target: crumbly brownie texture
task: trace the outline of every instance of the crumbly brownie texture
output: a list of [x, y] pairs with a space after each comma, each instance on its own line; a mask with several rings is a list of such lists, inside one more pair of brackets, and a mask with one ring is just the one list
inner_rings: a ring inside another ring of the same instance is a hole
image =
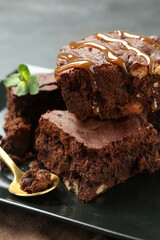
[[[141, 37], [137, 38], [128, 37], [124, 34], [120, 34], [120, 31], [106, 34], [113, 39], [125, 40], [134, 47], [135, 51], [127, 49], [121, 42], [106, 42], [93, 36], [88, 37], [77, 42], [61, 48], [61, 51], [57, 59], [57, 65], [61, 67], [61, 71], [56, 71], [57, 84], [61, 87], [63, 96], [68, 110], [76, 115], [82, 121], [90, 117], [105, 119], [118, 118], [135, 114], [139, 114], [144, 111], [148, 112], [152, 110], [156, 110], [160, 109], [160, 82], [160, 37], [156, 36], [149, 37], [154, 40], [159, 44], [155, 45], [147, 41], [143, 41]], [[117, 59], [116, 63], [107, 61], [105, 52], [95, 47], [89, 46], [73, 47], [81, 43], [100, 44], [111, 49], [116, 56], [121, 58], [122, 62], [126, 67], [126, 71], [119, 63]], [[91, 72], [94, 75], [89, 74], [85, 65], [78, 67], [79, 59], [88, 61], [93, 63]], [[72, 62], [72, 67], [65, 67]], [[153, 60], [154, 65], [150, 66]], [[150, 64], [147, 61], [149, 58]], [[143, 53], [145, 57], [142, 56]]]
[[105, 191], [115, 185], [122, 182], [138, 173], [145, 172], [151, 173], [160, 168], [159, 154], [158, 150], [159, 144], [159, 137], [156, 131], [151, 124], [147, 123], [141, 116], [133, 116], [131, 119], [111, 120], [102, 121], [94, 119], [90, 119], [84, 122], [79, 121], [75, 116], [75, 115], [66, 111], [51, 111], [41, 116], [38, 129], [35, 147], [38, 152], [38, 158], [44, 165], [48, 169], [56, 174], [61, 178], [68, 190], [72, 191], [74, 194], [82, 200], [88, 202], [99, 194]]
[[[48, 110], [55, 109], [65, 109], [65, 104], [62, 98], [60, 90], [56, 83], [55, 78], [53, 73], [48, 74], [38, 74], [39, 78], [40, 91], [39, 94], [32, 96], [28, 94], [27, 96], [17, 97], [15, 93], [16, 89], [15, 87], [7, 88], [7, 102], [8, 112], [5, 117], [3, 125], [6, 132], [6, 137], [2, 141], [1, 145], [4, 149], [12, 158], [16, 163], [23, 161], [27, 158], [33, 157], [34, 132], [37, 126], [40, 116]], [[27, 154], [30, 152], [32, 154]]]
[[16, 118], [15, 118], [7, 125], [6, 126], [7, 134], [5, 138], [2, 138], [1, 143], [2, 148], [6, 151], [15, 162], [19, 162], [23, 161], [23, 158], [27, 151], [28, 152], [29, 151], [32, 137], [32, 125], [27, 123], [24, 118], [18, 117]]
[[46, 190], [52, 182], [51, 179], [51, 175], [49, 171], [42, 169], [34, 168], [34, 169], [32, 168], [24, 174], [21, 180], [20, 186], [21, 190], [25, 191], [29, 193], [34, 193]]

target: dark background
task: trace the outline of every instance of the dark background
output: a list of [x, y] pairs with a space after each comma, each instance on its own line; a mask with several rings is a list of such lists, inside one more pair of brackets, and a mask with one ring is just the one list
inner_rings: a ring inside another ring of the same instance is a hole
[[100, 0], [38, 0], [30, 0], [26, 1], [22, 0], [0, 0], [0, 78], [11, 72], [19, 63], [27, 63], [47, 67], [55, 67], [56, 63], [56, 58], [60, 47], [68, 43], [72, 40], [78, 40], [88, 35], [93, 34], [96, 32], [106, 32], [120, 29], [135, 33], [140, 33], [146, 35], [160, 34], [160, 0]]

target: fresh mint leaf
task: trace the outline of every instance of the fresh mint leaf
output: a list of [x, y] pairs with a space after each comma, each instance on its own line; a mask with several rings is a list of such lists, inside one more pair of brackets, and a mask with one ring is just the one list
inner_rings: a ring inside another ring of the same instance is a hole
[[17, 86], [16, 91], [16, 95], [19, 96], [23, 96], [28, 94], [35, 95], [39, 93], [39, 80], [38, 76], [34, 75], [31, 75], [27, 66], [28, 65], [20, 64], [18, 67], [18, 72], [20, 73], [12, 74], [10, 77], [3, 80], [6, 87], [10, 87]]
[[27, 65], [21, 64], [18, 66], [18, 72], [19, 72], [21, 76], [20, 77], [21, 81], [26, 80], [28, 80], [30, 76], [30, 73], [28, 68]]
[[3, 82], [6, 87], [12, 87], [17, 86], [20, 82], [20, 77], [19, 79], [20, 74], [18, 73], [14, 74], [13, 74], [9, 77], [4, 79]]
[[35, 94], [39, 93], [39, 80], [38, 76], [34, 75], [32, 75], [28, 80], [29, 93], [32, 95], [37, 95]]
[[26, 81], [21, 81], [18, 85], [16, 89], [16, 92], [17, 96], [23, 96], [28, 94], [28, 85]]

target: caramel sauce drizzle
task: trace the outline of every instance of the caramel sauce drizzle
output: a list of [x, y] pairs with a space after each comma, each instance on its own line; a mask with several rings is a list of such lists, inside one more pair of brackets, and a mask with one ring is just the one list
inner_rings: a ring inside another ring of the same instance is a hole
[[[147, 42], [160, 49], [160, 45], [153, 40], [147, 37], [140, 35], [133, 34], [120, 30], [114, 32], [119, 34], [118, 35], [122, 38], [126, 37], [127, 38], [132, 38], [139, 39], [139, 40]], [[152, 103], [151, 104], [151, 108], [153, 112], [157, 110], [158, 108], [157, 100], [154, 89], [153, 91], [154, 95], [155, 96]], [[152, 73], [154, 70], [154, 66], [152, 69]]]
[[[65, 59], [67, 62], [67, 64], [60, 66], [58, 66], [55, 70], [54, 74], [56, 75], [56, 74], [61, 72], [65, 70], [67, 70], [73, 68], [82, 68], [86, 70], [89, 74], [91, 80], [92, 90], [94, 94], [97, 90], [96, 80], [95, 82], [94, 79], [94, 75], [93, 71], [94, 63], [88, 60], [84, 60], [72, 54], [68, 53], [60, 53], [58, 56], [58, 58]], [[92, 105], [92, 108], [94, 115], [99, 115], [99, 108], [98, 104], [96, 100], [96, 97], [94, 97]]]
[[81, 48], [88, 47], [99, 49], [99, 50], [104, 51], [107, 61], [110, 62], [114, 63], [118, 65], [123, 68], [123, 69], [127, 71], [126, 69], [125, 62], [119, 57], [109, 48], [102, 44], [101, 44], [94, 42], [71, 42], [70, 44], [70, 48], [73, 49], [77, 49]]
[[112, 38], [104, 34], [98, 33], [97, 32], [94, 36], [98, 39], [102, 40], [108, 43], [109, 42], [115, 42], [122, 43], [124, 47], [128, 50], [131, 50], [136, 52], [138, 56], [140, 56], [144, 58], [145, 58], [145, 61], [146, 59], [148, 66], [149, 64], [149, 72], [151, 75], [154, 71], [154, 63], [152, 59], [149, 55], [145, 53], [141, 50], [135, 47], [130, 43], [127, 41], [123, 39], [118, 39]]
[[67, 64], [60, 66], [59, 66], [56, 68], [54, 73], [56, 74], [72, 68], [82, 68], [86, 70], [89, 74], [91, 81], [93, 92], [96, 92], [97, 90], [96, 82], [92, 79], [94, 79], [93, 66], [94, 66], [93, 62], [89, 61], [90, 60], [85, 60], [81, 58], [80, 58], [75, 55], [68, 53], [60, 53], [58, 56], [58, 58], [65, 59], [67, 62]]
[[[94, 73], [93, 71], [94, 63], [88, 60], [83, 60], [85, 59], [80, 58], [75, 55], [68, 53], [60, 53], [58, 56], [58, 58], [65, 59], [67, 62], [67, 64], [60, 66], [57, 67], [54, 72], [55, 76], [58, 72], [59, 73], [72, 68], [82, 68], [86, 70], [89, 74], [91, 80], [92, 90], [94, 94], [97, 90], [96, 80], [95, 82], [94, 79]], [[95, 97], [94, 97], [92, 105], [92, 108], [94, 115], [99, 115], [99, 107]]]
[[154, 46], [159, 48], [160, 50], [160, 45], [153, 40], [147, 37], [140, 35], [132, 34], [121, 30], [118, 30], [114, 32], [119, 34], [118, 35], [122, 38], [126, 37], [127, 38], [135, 38], [140, 40], [143, 41], [147, 42], [153, 45]]

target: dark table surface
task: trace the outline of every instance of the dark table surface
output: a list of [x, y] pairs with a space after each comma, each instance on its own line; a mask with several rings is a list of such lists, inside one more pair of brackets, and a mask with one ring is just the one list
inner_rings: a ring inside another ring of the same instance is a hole
[[[56, 66], [56, 58], [59, 51], [60, 47], [68, 43], [73, 40], [78, 40], [85, 36], [93, 34], [96, 32], [104, 32], [113, 31], [118, 29], [125, 30], [129, 32], [138, 33], [144, 35], [160, 35], [160, 0], [83, 0], [79, 1], [73, 0], [26, 0], [0, 0], [0, 80], [7, 74], [14, 70], [17, 65], [21, 63], [27, 63], [51, 68]], [[7, 217], [6, 212], [2, 207], [1, 210], [1, 215], [4, 211], [5, 221], [0, 223], [1, 227], [5, 231], [3, 236], [9, 233], [12, 235], [11, 229], [6, 230], [8, 225], [8, 218], [11, 222], [11, 217]], [[101, 239], [101, 236], [94, 235], [93, 239]], [[11, 215], [17, 211], [13, 209]], [[63, 238], [56, 238], [62, 240], [65, 236], [60, 236]], [[26, 239], [32, 239], [26, 235]], [[86, 239], [91, 239], [91, 234], [90, 236]], [[75, 239], [74, 234], [71, 238]], [[18, 211], [17, 214], [22, 215]], [[86, 236], [87, 232], [82, 236]], [[43, 239], [51, 239], [50, 237]]]
[[93, 34], [96, 32], [105, 32], [112, 31], [117, 29], [126, 30], [130, 32], [148, 35], [160, 34], [160, 0], [83, 0], [79, 1], [73, 0], [26, 0], [1, 0], [0, 3], [0, 78], [4, 77], [9, 72], [13, 69], [20, 63], [28, 63], [48, 67], [55, 67], [56, 63], [56, 58], [60, 47], [68, 43], [72, 40], [78, 40], [88, 35]]

